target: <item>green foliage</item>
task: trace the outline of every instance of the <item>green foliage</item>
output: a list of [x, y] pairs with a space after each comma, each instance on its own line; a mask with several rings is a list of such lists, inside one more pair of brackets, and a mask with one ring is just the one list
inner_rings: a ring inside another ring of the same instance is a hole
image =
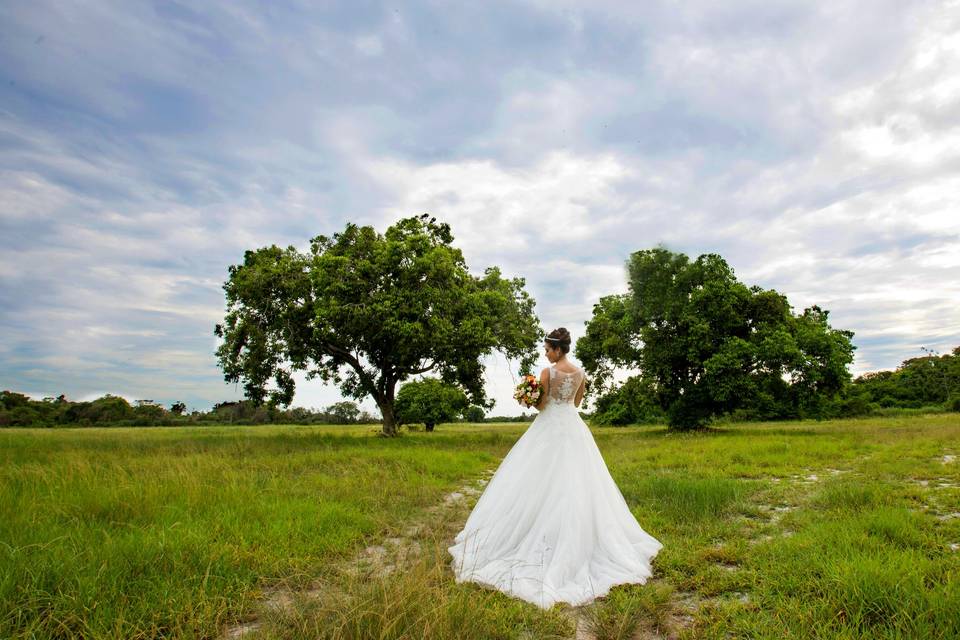
[[56, 400], [49, 398], [42, 402], [35, 401], [25, 395], [8, 390], [0, 392], [0, 427], [11, 427], [50, 426], [58, 422], [63, 410], [65, 400], [63, 396]]
[[[739, 283], [729, 265], [717, 254], [705, 254], [692, 261], [684, 254], [658, 247], [633, 253], [628, 262], [630, 293], [604, 297], [595, 306], [584, 336], [577, 341], [576, 354], [596, 380], [598, 389], [611, 389], [610, 374], [615, 367], [639, 367], [641, 382], [620, 392], [624, 396], [634, 396], [634, 404], [652, 397], [668, 417], [671, 427], [683, 429], [701, 426], [716, 416], [735, 413], [744, 418], [769, 419], [825, 415], [830, 402], [850, 379], [847, 367], [853, 358], [852, 332], [830, 328], [827, 311], [815, 305], [795, 316], [785, 296], [777, 292]], [[629, 419], [623, 398], [614, 397], [605, 401], [612, 410], [611, 417], [620, 420]]]
[[926, 356], [905, 359], [895, 371], [880, 371], [863, 374], [854, 380], [848, 395], [874, 407], [916, 409], [938, 405], [950, 410], [954, 406], [950, 399], [960, 396], [960, 347], [956, 347], [950, 354], [939, 355], [929, 350]]
[[631, 312], [631, 299], [628, 294], [603, 296], [594, 306], [592, 319], [587, 323], [584, 336], [576, 341], [575, 352], [582, 363], [588, 364], [591, 384], [585, 393], [585, 399], [611, 390], [613, 369], [617, 367], [631, 367], [640, 361], [642, 355], [639, 330]]
[[244, 264], [231, 266], [225, 288], [227, 307], [224, 323], [216, 326], [215, 333], [224, 340], [216, 352], [227, 382], [243, 382], [246, 395], [255, 403], [290, 404], [294, 395], [293, 370], [307, 371], [307, 376], [338, 384], [345, 397], [374, 398], [383, 415], [385, 435], [395, 435], [395, 385], [412, 376], [433, 370], [444, 382], [462, 387], [473, 403], [486, 406], [481, 358], [495, 349], [521, 360], [521, 370], [532, 368], [541, 331], [533, 311], [535, 303], [524, 288], [523, 278], [504, 279], [497, 267], [488, 267], [480, 277], [469, 273], [461, 251], [454, 247], [450, 226], [424, 216], [401, 219], [380, 235], [373, 227], [350, 224], [340, 233], [312, 238], [309, 253], [273, 246], [245, 253]]
[[482, 407], [475, 405], [469, 405], [463, 412], [463, 417], [466, 422], [476, 423], [485, 421], [485, 413]]
[[0, 427], [88, 427], [111, 426], [155, 426], [225, 424], [245, 425], [274, 423], [279, 424], [367, 424], [380, 423], [379, 419], [360, 409], [355, 403], [347, 401], [336, 403], [324, 409], [316, 410], [299, 407], [283, 410], [265, 405], [256, 406], [250, 400], [217, 403], [209, 412], [193, 411], [188, 415], [182, 402], [174, 403], [169, 411], [150, 401], [138, 401], [136, 406], [132, 406], [123, 398], [108, 394], [91, 402], [71, 402], [63, 396], [36, 401], [25, 395], [9, 391], [0, 392]]
[[618, 387], [597, 398], [595, 410], [590, 422], [599, 425], [621, 425], [663, 422], [666, 418], [665, 414], [657, 403], [653, 387], [648, 380], [640, 376], [633, 376]]
[[876, 412], [880, 408], [876, 404], [869, 402], [868, 398], [863, 395], [849, 395], [836, 399], [833, 404], [830, 412], [833, 417], [854, 417], [870, 415]]
[[196, 412], [189, 419], [189, 423], [210, 424], [312, 424], [317, 425], [368, 424], [379, 423], [379, 419], [360, 409], [356, 403], [343, 401], [318, 410], [297, 407], [285, 410], [267, 405], [256, 405], [247, 399], [243, 401], [218, 403], [209, 413]]
[[536, 417], [536, 413], [524, 413], [524, 414], [509, 416], [488, 416], [484, 418], [484, 422], [492, 424], [497, 423], [511, 423], [532, 422]]
[[0, 409], [7, 410], [11, 410], [20, 407], [27, 406], [31, 401], [29, 396], [11, 391], [7, 390], [0, 392]]
[[450, 422], [463, 413], [469, 407], [466, 395], [458, 387], [443, 382], [437, 379], [428, 378], [422, 380], [409, 382], [401, 386], [396, 398], [396, 414], [398, 424], [424, 423], [427, 431], [433, 431], [434, 426], [439, 423]]
[[946, 407], [948, 411], [960, 412], [960, 393], [956, 393], [951, 396], [946, 403]]
[[108, 423], [121, 421], [132, 417], [134, 409], [124, 398], [108, 394], [89, 403], [77, 403], [67, 413], [68, 418], [74, 418], [74, 422], [85, 423]]
[[327, 413], [336, 419], [332, 423], [334, 424], [346, 424], [355, 423], [360, 413], [360, 408], [356, 403], [347, 401], [341, 401], [334, 404], [327, 408]]

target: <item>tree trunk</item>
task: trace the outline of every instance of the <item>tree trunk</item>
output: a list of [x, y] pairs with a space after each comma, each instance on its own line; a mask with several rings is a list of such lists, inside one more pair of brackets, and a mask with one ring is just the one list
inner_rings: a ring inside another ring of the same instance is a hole
[[377, 402], [383, 418], [383, 422], [381, 435], [391, 437], [398, 435], [398, 428], [396, 422], [396, 418], [392, 400], [380, 399]]

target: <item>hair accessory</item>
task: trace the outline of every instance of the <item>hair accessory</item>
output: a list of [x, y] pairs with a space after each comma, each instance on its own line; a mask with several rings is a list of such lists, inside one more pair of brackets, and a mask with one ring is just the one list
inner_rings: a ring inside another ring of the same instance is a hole
[[545, 340], [553, 342], [562, 342], [563, 340], [564, 339], [552, 337], [546, 337]]

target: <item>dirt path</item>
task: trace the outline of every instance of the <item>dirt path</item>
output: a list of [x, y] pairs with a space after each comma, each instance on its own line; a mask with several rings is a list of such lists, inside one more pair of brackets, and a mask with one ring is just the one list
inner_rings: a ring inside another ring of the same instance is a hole
[[[475, 501], [470, 499], [481, 493], [495, 470], [484, 471], [480, 477], [445, 495], [440, 502], [426, 509], [416, 520], [409, 523], [400, 536], [386, 538], [379, 544], [367, 546], [348, 559], [338, 563], [338, 569], [344, 573], [376, 579], [389, 575], [417, 556], [421, 550], [419, 539], [422, 532], [434, 531], [440, 526], [452, 545], [452, 538], [462, 526]], [[260, 606], [265, 612], [289, 610], [295, 606], [298, 600], [319, 598], [323, 593], [320, 589], [310, 589], [296, 592], [284, 589], [265, 590]], [[220, 636], [221, 640], [238, 640], [252, 636], [264, 625], [258, 617], [231, 625], [225, 628]]]

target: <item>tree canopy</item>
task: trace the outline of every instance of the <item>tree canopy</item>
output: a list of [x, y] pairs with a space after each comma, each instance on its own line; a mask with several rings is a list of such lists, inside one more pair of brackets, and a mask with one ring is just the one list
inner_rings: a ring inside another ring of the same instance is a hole
[[740, 283], [727, 263], [717, 254], [705, 254], [692, 261], [686, 255], [658, 247], [633, 253], [628, 261], [629, 293], [603, 297], [595, 306], [584, 336], [577, 341], [576, 354], [604, 391], [611, 392], [613, 369], [624, 367], [640, 369], [640, 376], [630, 384], [651, 396], [665, 413], [672, 428], [690, 428], [703, 425], [713, 417], [739, 410], [764, 418], [815, 415], [850, 379], [847, 367], [853, 359], [852, 332], [830, 328], [827, 311], [814, 304], [796, 316], [782, 293]]
[[433, 378], [407, 382], [400, 387], [396, 402], [397, 424], [423, 423], [427, 431], [433, 431], [436, 424], [452, 421], [466, 411], [469, 405], [466, 395], [458, 388]]
[[460, 387], [475, 405], [487, 406], [481, 358], [494, 350], [521, 361], [520, 370], [527, 371], [535, 361], [537, 344], [543, 333], [534, 314], [535, 300], [524, 290], [524, 278], [503, 278], [498, 267], [487, 267], [481, 277], [470, 274], [461, 251], [454, 247], [450, 226], [425, 215], [401, 219], [380, 235], [374, 228], [351, 223], [331, 237], [319, 235], [310, 240], [310, 252], [302, 253], [292, 246], [282, 249], [275, 245], [245, 252], [243, 264], [230, 266], [225, 288], [227, 309], [224, 322], [214, 328], [223, 341], [216, 353], [226, 381], [243, 383], [246, 395], [255, 403], [290, 404], [295, 392], [293, 371], [304, 371], [308, 380], [316, 377], [338, 385], [345, 396], [356, 398], [373, 397], [383, 416], [383, 434], [396, 435], [395, 390], [398, 383], [413, 375], [432, 372], [445, 382]]

